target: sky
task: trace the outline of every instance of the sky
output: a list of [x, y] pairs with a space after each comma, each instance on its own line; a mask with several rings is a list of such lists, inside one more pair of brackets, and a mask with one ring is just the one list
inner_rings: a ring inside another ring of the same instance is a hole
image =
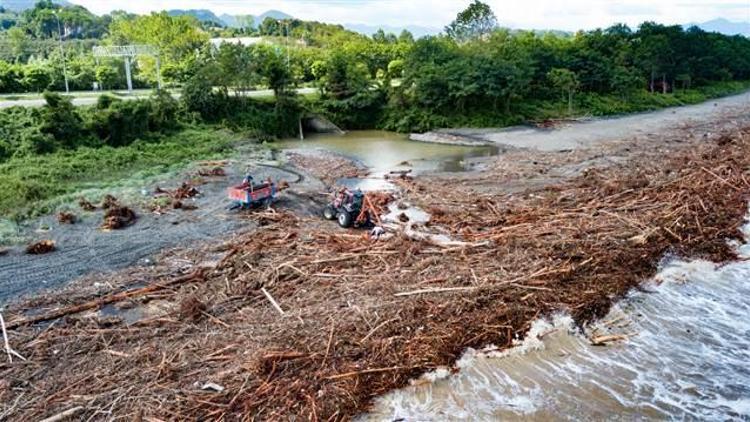
[[[454, 19], [457, 13], [469, 4], [469, 0], [202, 0], [71, 0], [98, 14], [103, 14], [115, 9], [120, 9], [138, 13], [169, 9], [209, 9], [218, 14], [260, 14], [270, 9], [279, 10], [305, 20], [315, 20], [333, 23], [364, 23], [374, 25], [404, 26], [413, 25], [441, 28]], [[633, 26], [648, 20], [666, 24], [700, 23], [717, 18], [724, 18], [734, 21], [750, 21], [750, 0], [588, 0], [485, 0], [494, 10], [502, 26], [527, 29], [554, 29], [565, 30], [592, 29], [622, 22]]]

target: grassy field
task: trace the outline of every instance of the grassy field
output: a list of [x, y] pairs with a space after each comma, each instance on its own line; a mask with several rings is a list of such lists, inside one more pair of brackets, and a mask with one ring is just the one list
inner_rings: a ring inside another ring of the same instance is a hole
[[128, 146], [117, 148], [108, 147], [92, 148], [83, 147], [73, 150], [59, 151], [51, 154], [14, 158], [0, 165], [0, 213], [10, 220], [18, 220], [51, 212], [62, 203], [70, 202], [81, 191], [108, 188], [124, 184], [140, 183], [152, 177], [181, 169], [192, 161], [225, 157], [230, 151], [240, 136], [214, 126], [193, 126], [176, 134], [139, 140]]

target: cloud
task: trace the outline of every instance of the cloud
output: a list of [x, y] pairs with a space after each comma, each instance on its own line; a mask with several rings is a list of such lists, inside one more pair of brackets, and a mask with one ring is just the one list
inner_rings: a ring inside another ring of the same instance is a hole
[[[169, 9], [209, 9], [218, 14], [259, 14], [271, 9], [280, 10], [302, 19], [339, 23], [359, 23], [393, 25], [415, 25], [440, 28], [449, 23], [457, 13], [469, 4], [469, 0], [260, 0], [253, 1], [233, 0], [71, 0], [99, 14], [119, 9], [140, 13]], [[750, 19], [750, 4], [746, 1], [726, 1], [721, 3], [708, 0], [662, 0], [658, 2], [647, 0], [528, 0], [521, 1], [484, 0], [491, 5], [502, 25], [518, 28], [576, 30], [610, 26], [615, 23], [626, 23], [632, 26], [647, 20], [671, 24], [705, 21], [721, 17], [736, 21]]]

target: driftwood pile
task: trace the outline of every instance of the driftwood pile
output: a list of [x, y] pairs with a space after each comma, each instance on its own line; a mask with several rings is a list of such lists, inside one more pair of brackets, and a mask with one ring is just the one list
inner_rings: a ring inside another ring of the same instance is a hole
[[304, 154], [292, 152], [288, 152], [287, 155], [290, 163], [297, 167], [310, 173], [330, 186], [335, 184], [337, 180], [344, 178], [358, 178], [365, 177], [369, 172], [362, 167], [358, 166], [349, 159], [342, 156], [335, 155], [328, 153], [317, 153], [307, 150]]
[[66, 212], [59, 212], [57, 216], [57, 219], [60, 224], [69, 224], [71, 225], [76, 223], [77, 222], [77, 218], [74, 213]]
[[101, 228], [105, 230], [118, 230], [129, 226], [135, 223], [137, 219], [136, 213], [128, 207], [120, 204], [117, 198], [110, 195], [106, 195], [101, 206], [105, 211]]
[[85, 198], [81, 196], [78, 203], [81, 209], [89, 212], [94, 211], [98, 208], [97, 207]]
[[422, 180], [401, 182], [407, 200], [433, 212], [432, 224], [464, 245], [444, 248], [396, 235], [387, 241], [367, 242], [362, 237], [331, 230], [328, 221], [304, 220], [287, 213], [257, 213], [251, 218], [263, 218], [267, 223], [256, 232], [234, 239], [215, 268], [181, 277], [156, 277], [147, 288], [116, 285], [106, 304], [119, 300], [158, 301], [171, 311], [128, 325], [93, 315], [70, 312], [103, 306], [102, 298], [51, 297], [44, 301], [49, 316], [62, 319], [50, 326], [34, 326], [18, 309], [6, 311], [11, 345], [27, 362], [0, 365], [0, 413], [17, 420], [34, 420], [76, 409], [78, 419], [118, 416], [125, 419], [260, 420], [346, 420], [367, 409], [373, 397], [402, 386], [426, 371], [453, 364], [467, 347], [506, 346], [526, 333], [535, 319], [562, 309], [570, 312], [581, 325], [606, 313], [614, 300], [656, 273], [658, 263], [666, 256], [700, 257], [720, 262], [736, 258], [726, 240], [739, 238], [750, 193], [750, 133], [744, 132], [723, 143], [695, 143], [675, 155], [599, 170], [571, 181], [520, 195], [500, 196], [473, 194], [466, 189], [446, 190]]
[[[166, 197], [170, 198], [170, 205], [172, 209], [193, 210], [197, 209], [197, 205], [185, 203], [184, 200], [187, 199], [194, 198], [200, 195], [200, 191], [196, 188], [194, 184], [189, 182], [183, 182], [179, 187], [173, 190], [168, 190], [157, 187], [154, 192], [155, 197]], [[154, 211], [161, 211], [161, 206], [157, 205], [154, 209]]]
[[198, 175], [204, 177], [225, 177], [226, 175], [226, 171], [221, 167], [213, 167], [215, 168], [207, 169], [201, 169], [198, 171]]
[[56, 251], [56, 246], [54, 241], [50, 240], [42, 240], [29, 245], [28, 245], [26, 249], [26, 253], [30, 255], [41, 255], [50, 253]]

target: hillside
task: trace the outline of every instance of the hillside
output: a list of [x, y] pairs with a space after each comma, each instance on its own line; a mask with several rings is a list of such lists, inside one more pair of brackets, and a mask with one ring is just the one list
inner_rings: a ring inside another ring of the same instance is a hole
[[[0, 0], [0, 6], [6, 9], [11, 11], [18, 12], [33, 8], [37, 1], [38, 0]], [[57, 0], [53, 2], [65, 6], [71, 6], [74, 5], [65, 0]]]
[[693, 26], [697, 26], [705, 31], [721, 33], [727, 35], [739, 35], [750, 36], [750, 22], [734, 22], [721, 18], [698, 24], [692, 24], [686, 25], [686, 27]]
[[211, 11], [206, 9], [194, 9], [186, 10], [178, 9], [174, 9], [167, 12], [171, 16], [191, 16], [196, 18], [200, 22], [211, 22], [222, 26], [226, 25], [222, 20]]
[[238, 19], [239, 17], [246, 18], [251, 18], [256, 27], [268, 17], [279, 20], [289, 19], [293, 19], [293, 16], [277, 10], [270, 10], [258, 16], [252, 15], [236, 15], [222, 14], [219, 18], [224, 25], [230, 27], [237, 28], [242, 26], [241, 22], [248, 20], [246, 19]]

